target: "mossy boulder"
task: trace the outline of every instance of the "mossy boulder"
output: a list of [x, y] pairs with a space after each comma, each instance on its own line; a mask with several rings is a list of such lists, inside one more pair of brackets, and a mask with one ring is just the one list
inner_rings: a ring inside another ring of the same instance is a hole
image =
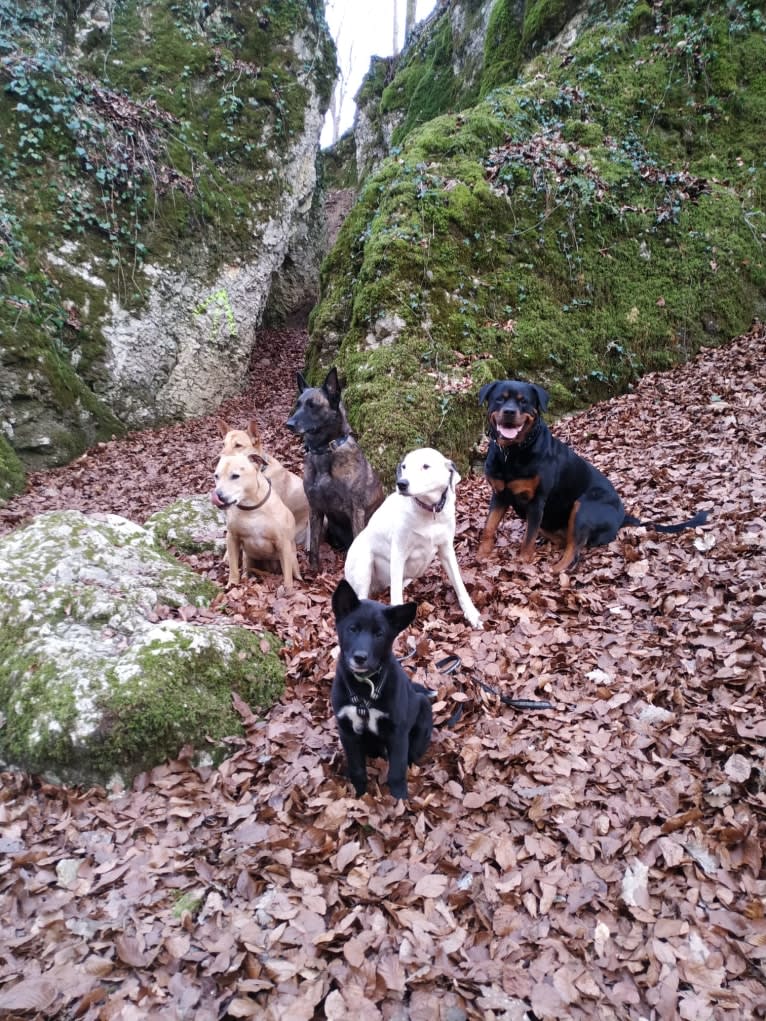
[[[309, 374], [314, 382], [335, 362], [347, 380], [344, 394], [349, 416], [374, 464], [390, 482], [400, 454], [419, 445], [437, 446], [464, 467], [484, 422], [476, 400], [480, 384], [498, 376], [523, 376], [551, 389], [554, 415], [624, 390], [646, 371], [665, 368], [694, 354], [701, 346], [725, 341], [766, 313], [766, 167], [760, 142], [766, 110], [766, 23], [759, 5], [745, 1], [734, 8], [722, 3], [689, 4], [679, 13], [655, 7], [651, 32], [633, 3], [615, 4], [609, 13], [581, 4], [563, 27], [560, 13], [573, 14], [573, 5], [536, 5], [525, 4], [522, 30], [533, 13], [541, 26], [534, 48], [556, 31], [555, 42], [475, 104], [441, 115], [402, 133], [388, 158], [366, 179], [322, 271], [321, 300], [310, 320]], [[394, 337], [379, 338], [375, 323], [394, 320], [402, 324]], [[395, 73], [381, 92], [381, 107], [398, 87]], [[487, 31], [500, 31], [498, 0]], [[426, 60], [430, 44], [424, 37], [419, 44]]]
[[195, 496], [181, 498], [150, 516], [144, 526], [158, 545], [164, 548], [172, 547], [182, 553], [194, 553], [210, 551], [223, 555], [225, 551], [225, 522], [222, 512], [213, 506], [208, 496]]
[[[242, 733], [240, 718], [231, 705], [235, 691], [256, 711], [268, 709], [282, 692], [284, 681], [276, 637], [221, 623], [195, 623], [192, 608], [207, 607], [216, 587], [156, 548], [151, 532], [116, 515], [85, 515], [75, 511], [47, 513], [0, 539], [0, 755], [3, 767], [21, 768], [61, 782], [76, 784], [110, 783], [115, 777], [125, 782], [191, 743], [199, 751], [222, 757], [222, 738]], [[174, 619], [162, 608], [187, 608]]]
[[[0, 32], [0, 402], [3, 431], [26, 468], [65, 464], [89, 445], [130, 428], [206, 413], [241, 385], [274, 276], [311, 235], [319, 137], [335, 74], [335, 51], [326, 26], [322, 0], [180, 3], [175, 0], [127, 0], [118, 4], [38, 2], [4, 5]], [[292, 286], [287, 299], [304, 303], [316, 293], [316, 266], [307, 265]]]

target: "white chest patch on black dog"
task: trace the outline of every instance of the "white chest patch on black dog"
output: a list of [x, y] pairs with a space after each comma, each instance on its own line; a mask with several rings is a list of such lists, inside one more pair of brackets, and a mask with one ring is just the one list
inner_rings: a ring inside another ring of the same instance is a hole
[[370, 707], [360, 714], [357, 706], [349, 704], [341, 709], [337, 714], [338, 718], [347, 718], [351, 723], [355, 734], [362, 734], [366, 728], [375, 735], [379, 735], [378, 724], [380, 719], [386, 719], [388, 714], [380, 710]]

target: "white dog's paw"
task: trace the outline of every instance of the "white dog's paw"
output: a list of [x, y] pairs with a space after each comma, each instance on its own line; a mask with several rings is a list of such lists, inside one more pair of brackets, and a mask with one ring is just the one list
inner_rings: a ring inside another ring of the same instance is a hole
[[479, 612], [475, 611], [474, 613], [466, 613], [466, 617], [473, 628], [478, 629], [483, 629], [483, 624]]

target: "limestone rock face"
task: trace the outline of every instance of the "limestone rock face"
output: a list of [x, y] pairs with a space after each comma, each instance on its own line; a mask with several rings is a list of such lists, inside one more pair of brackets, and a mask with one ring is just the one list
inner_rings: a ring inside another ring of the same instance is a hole
[[[192, 743], [198, 751], [222, 754], [221, 738], [241, 732], [239, 718], [232, 708], [232, 690], [257, 710], [268, 708], [283, 690], [283, 671], [275, 653], [276, 639], [222, 623], [196, 623], [194, 609], [207, 605], [215, 587], [158, 549], [152, 532], [116, 515], [87, 515], [72, 511], [46, 513], [0, 540], [0, 712], [5, 720], [0, 730], [0, 764], [22, 768], [60, 782], [89, 784], [128, 780]], [[175, 618], [162, 608], [187, 608]], [[264, 653], [264, 640], [273, 648]]]
[[42, 0], [29, 15], [20, 4], [5, 18], [0, 98], [2, 196], [0, 200], [0, 272], [9, 302], [0, 302], [0, 431], [27, 469], [66, 463], [93, 442], [127, 429], [209, 412], [240, 387], [275, 277], [302, 247], [301, 279], [281, 300], [281, 307], [314, 299], [320, 254], [303, 243], [312, 230], [319, 138], [335, 72], [335, 55], [320, 0], [295, 0], [282, 4], [229, 0], [207, 5], [131, 0], [115, 5], [88, 1], [73, 6]]

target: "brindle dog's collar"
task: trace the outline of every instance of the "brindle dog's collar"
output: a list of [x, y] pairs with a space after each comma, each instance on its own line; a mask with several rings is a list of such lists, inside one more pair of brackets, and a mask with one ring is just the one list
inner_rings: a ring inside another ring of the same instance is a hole
[[263, 506], [270, 496], [271, 495], [272, 487], [271, 480], [267, 478], [267, 492], [263, 499], [257, 503], [249, 506], [240, 504], [237, 504], [238, 509], [245, 511], [252, 511], [258, 509]]
[[514, 450], [524, 450], [533, 444], [539, 436], [543, 425], [542, 419], [537, 415], [535, 421], [535, 423], [523, 441], [516, 443], [510, 442], [505, 446], [500, 443], [501, 438], [491, 424], [490, 426], [489, 433], [491, 440], [497, 446], [504, 458], [507, 458], [510, 452]]
[[339, 437], [320, 447], [313, 447], [306, 441], [304, 445], [306, 451], [312, 454], [322, 454], [334, 451], [347, 442], [350, 438], [350, 434], [344, 434], [343, 436]]

